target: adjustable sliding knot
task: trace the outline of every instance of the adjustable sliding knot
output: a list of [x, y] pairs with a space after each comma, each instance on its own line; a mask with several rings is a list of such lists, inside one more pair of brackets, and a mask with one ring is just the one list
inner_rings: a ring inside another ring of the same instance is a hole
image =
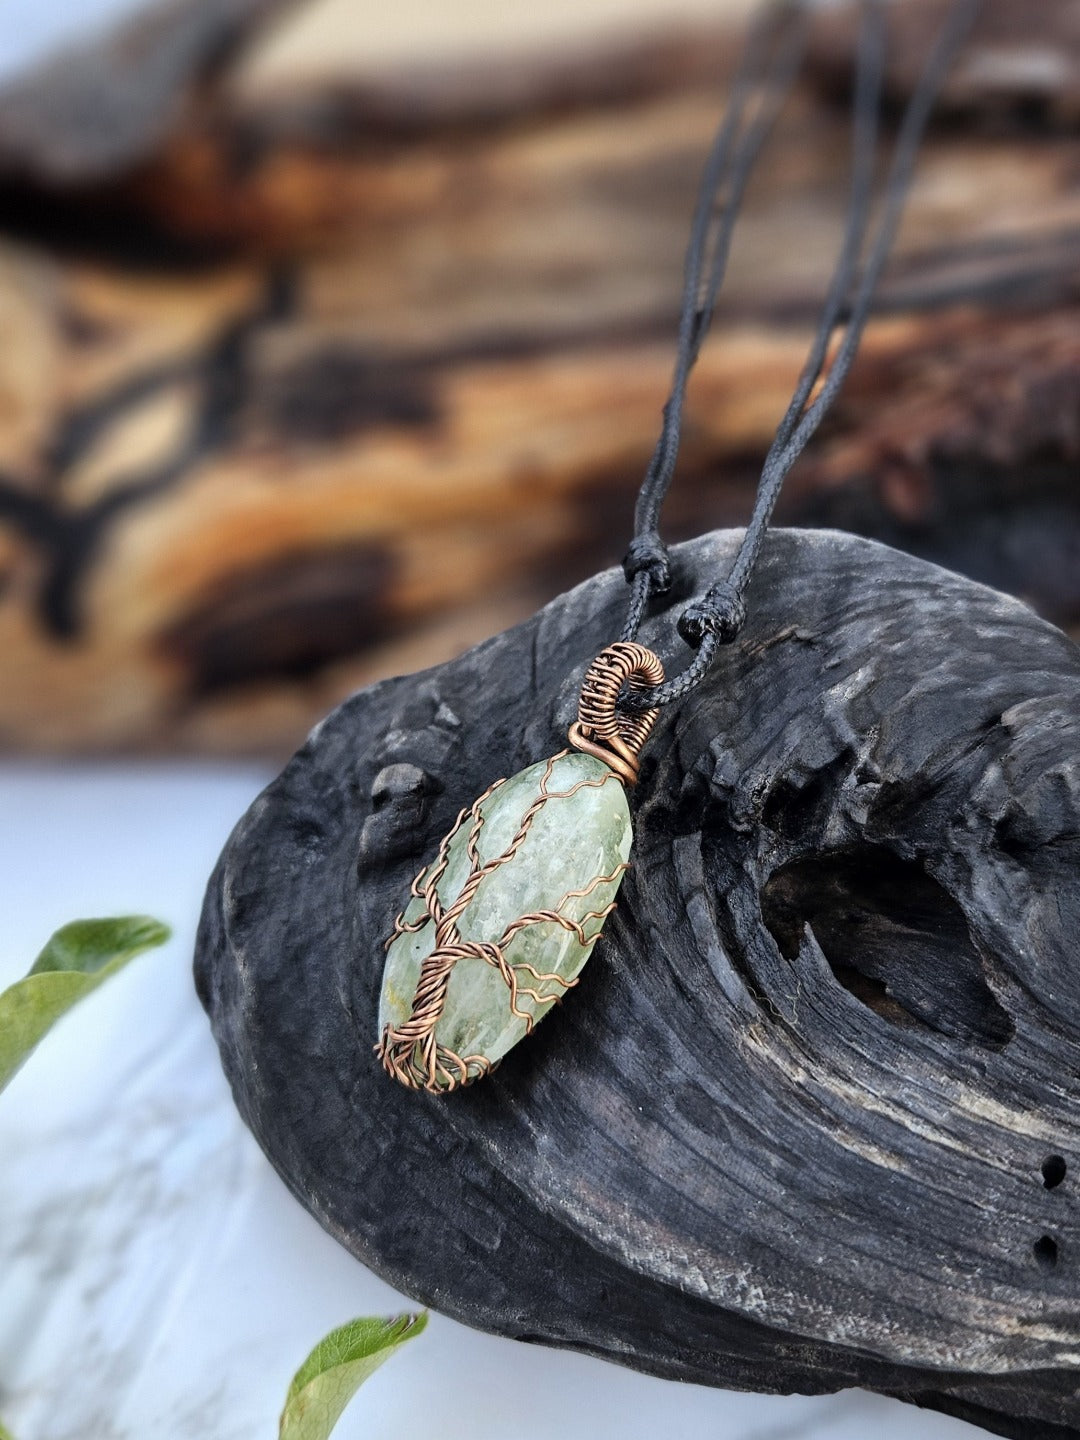
[[702, 598], [685, 609], [677, 622], [678, 633], [693, 649], [698, 649], [707, 634], [715, 635], [720, 643], [731, 643], [739, 633], [746, 619], [746, 606], [741, 596], [729, 583], [723, 582], [712, 587]]
[[667, 548], [658, 535], [654, 532], [636, 536], [632, 540], [623, 562], [623, 568], [626, 579], [631, 583], [641, 573], [647, 573], [652, 593], [663, 594], [671, 587], [670, 564]]

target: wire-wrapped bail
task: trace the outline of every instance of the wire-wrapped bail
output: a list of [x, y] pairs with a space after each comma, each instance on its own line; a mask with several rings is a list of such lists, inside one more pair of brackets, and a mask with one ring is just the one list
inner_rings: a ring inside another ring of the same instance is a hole
[[650, 690], [664, 682], [663, 664], [654, 652], [635, 642], [619, 641], [604, 649], [591, 663], [584, 678], [579, 703], [577, 721], [568, 728], [568, 739], [575, 748], [603, 760], [628, 787], [637, 780], [639, 753], [652, 730], [659, 712], [657, 707], [631, 714], [616, 709], [619, 696], [625, 685], [632, 691]]

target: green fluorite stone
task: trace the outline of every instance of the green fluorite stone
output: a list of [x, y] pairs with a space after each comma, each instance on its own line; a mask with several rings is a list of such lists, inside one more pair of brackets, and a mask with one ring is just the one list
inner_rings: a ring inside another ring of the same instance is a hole
[[[512, 857], [483, 877], [456, 924], [460, 939], [498, 945], [508, 927], [522, 917], [547, 910], [579, 923], [581, 934], [553, 919], [538, 920], [516, 931], [501, 949], [518, 980], [517, 1008], [531, 1016], [534, 1024], [543, 1018], [583, 967], [604, 924], [600, 913], [614, 901], [631, 847], [631, 822], [623, 784], [600, 759], [573, 750], [518, 772], [476, 807], [483, 824], [468, 814], [448, 845], [446, 867], [435, 888], [444, 911], [455, 903], [475, 866], [468, 853], [470, 833], [481, 866], [507, 852], [543, 785], [550, 798], [534, 813], [525, 837]], [[456, 959], [434, 1033], [437, 1044], [460, 1057], [479, 1056], [493, 1064], [528, 1033], [528, 1022], [512, 1013], [510, 988], [499, 968], [478, 955]], [[397, 934], [387, 951], [379, 1013], [379, 1033], [399, 1027], [410, 1016], [423, 961], [435, 947], [435, 926], [430, 917], [415, 931]], [[424, 899], [414, 897], [404, 912], [404, 925], [415, 925], [428, 914]], [[563, 983], [538, 981], [526, 966], [544, 976], [558, 976]], [[525, 988], [554, 997], [543, 1001], [522, 993]], [[421, 872], [418, 889], [432, 869]]]

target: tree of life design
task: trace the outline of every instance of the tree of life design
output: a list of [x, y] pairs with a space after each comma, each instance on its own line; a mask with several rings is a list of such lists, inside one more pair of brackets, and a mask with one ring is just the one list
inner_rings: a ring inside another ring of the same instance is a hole
[[[409, 888], [412, 898], [420, 900], [423, 908], [411, 921], [400, 911], [386, 945], [387, 951], [400, 936], [417, 933], [430, 923], [435, 925], [433, 949], [423, 960], [409, 1015], [401, 1024], [386, 1024], [375, 1050], [385, 1070], [407, 1087], [447, 1092], [489, 1073], [493, 1061], [483, 1053], [460, 1054], [436, 1039], [436, 1028], [445, 1008], [451, 977], [458, 962], [468, 956], [485, 962], [497, 971], [506, 987], [509, 1014], [524, 1024], [526, 1036], [547, 1010], [537, 1015], [519, 1003], [526, 997], [538, 1007], [549, 1007], [578, 981], [538, 967], [525, 959], [512, 960], [506, 952], [515, 936], [532, 927], [549, 923], [570, 934], [587, 953], [616, 904], [614, 900], [577, 917], [566, 912], [570, 902], [588, 897], [602, 885], [616, 885], [627, 867], [625, 860], [609, 872], [596, 874], [580, 887], [567, 890], [554, 905], [518, 916], [491, 939], [465, 940], [458, 925], [485, 880], [515, 858], [543, 808], [552, 800], [569, 800], [582, 789], [620, 783], [610, 771], [579, 780], [564, 790], [549, 789], [555, 764], [570, 752], [564, 750], [547, 760], [536, 796], [523, 812], [516, 832], [504, 851], [484, 861], [478, 848], [485, 821], [484, 804], [507, 782], [499, 780], [461, 812], [440, 845], [434, 860], [420, 871]], [[465, 851], [470, 868], [456, 896], [447, 905], [437, 889], [446, 874], [453, 841], [467, 824]]]

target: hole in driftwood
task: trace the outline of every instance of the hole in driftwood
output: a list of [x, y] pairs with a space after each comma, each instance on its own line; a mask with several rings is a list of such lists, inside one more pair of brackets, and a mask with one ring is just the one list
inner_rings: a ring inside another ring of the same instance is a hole
[[840, 984], [881, 1017], [899, 1025], [921, 1024], [938, 1032], [998, 1050], [1011, 1040], [1014, 1025], [989, 988], [962, 910], [943, 888], [918, 865], [902, 860], [885, 848], [870, 846], [800, 860], [778, 870], [764, 886], [761, 897], [763, 919], [787, 958], [794, 959], [808, 923]]
[[1055, 1154], [1047, 1157], [1042, 1163], [1041, 1170], [1045, 1189], [1052, 1189], [1058, 1186], [1065, 1178], [1067, 1171], [1067, 1164], [1062, 1156]]
[[1034, 1242], [1033, 1252], [1038, 1263], [1046, 1268], [1051, 1268], [1056, 1265], [1058, 1258], [1058, 1244], [1050, 1235], [1044, 1235]]
[[761, 824], [781, 835], [797, 836], [815, 827], [820, 818], [832, 809], [837, 790], [850, 771], [853, 758], [849, 750], [844, 750], [819, 770], [808, 776], [782, 777], [774, 783], [762, 808]]

